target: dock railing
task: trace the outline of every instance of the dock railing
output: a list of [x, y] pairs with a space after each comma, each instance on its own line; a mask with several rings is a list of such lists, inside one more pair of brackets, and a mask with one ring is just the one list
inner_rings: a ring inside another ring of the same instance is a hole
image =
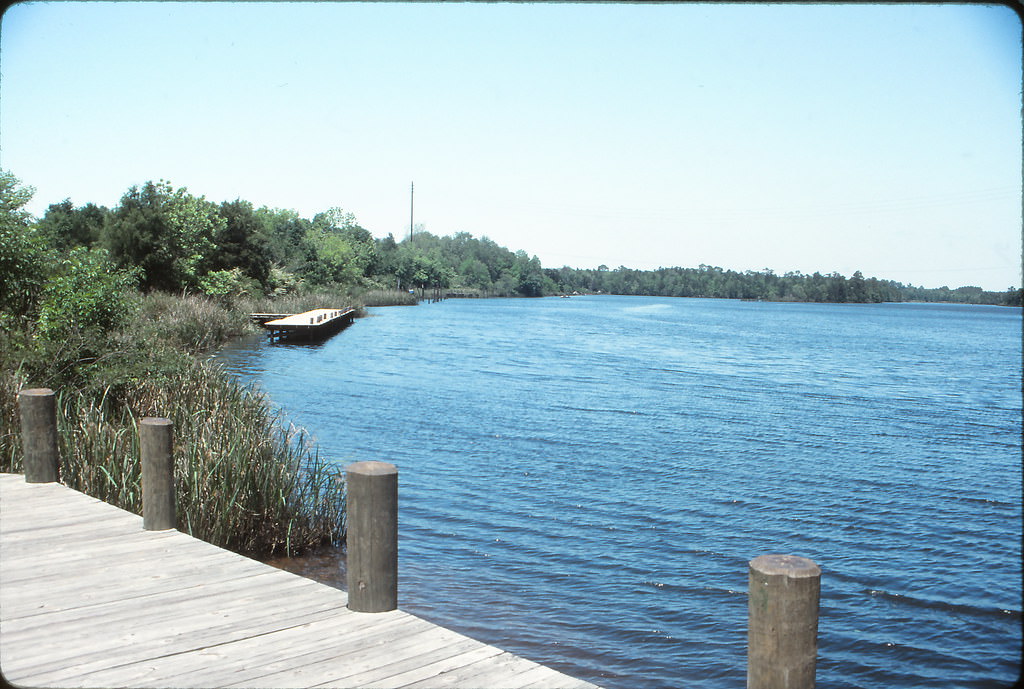
[[[747, 688], [752, 689], [812, 689], [815, 683], [821, 567], [809, 559], [791, 555], [768, 554], [749, 561]], [[348, 608], [357, 612], [385, 612], [397, 609], [398, 509], [398, 470], [393, 464], [371, 461], [347, 465], [346, 533]], [[176, 529], [172, 422], [165, 418], [145, 417], [139, 423], [144, 530]], [[24, 389], [18, 393], [25, 479], [29, 483], [59, 482], [59, 463], [55, 394], [49, 388]]]

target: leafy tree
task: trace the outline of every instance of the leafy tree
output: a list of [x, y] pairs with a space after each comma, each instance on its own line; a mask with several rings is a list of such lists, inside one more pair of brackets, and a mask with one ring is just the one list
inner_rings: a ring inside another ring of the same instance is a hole
[[254, 279], [249, 277], [237, 266], [228, 270], [215, 270], [207, 273], [199, 279], [199, 286], [202, 292], [210, 296], [224, 298], [263, 293], [265, 287]]
[[459, 266], [456, 279], [460, 282], [462, 286], [484, 289], [490, 287], [490, 276], [487, 266], [480, 260], [476, 258], [464, 258]]
[[516, 284], [515, 291], [525, 297], [535, 297], [544, 296], [545, 276], [539, 259], [535, 256], [531, 258], [521, 250], [516, 253], [516, 262], [515, 266]]
[[358, 224], [354, 215], [339, 208], [333, 208], [315, 216], [305, 236], [306, 242], [313, 250], [304, 272], [315, 282], [334, 282], [344, 284], [358, 284], [371, 273], [378, 260], [376, 245], [371, 234]]
[[57, 204], [51, 204], [44, 215], [37, 224], [40, 234], [46, 237], [48, 243], [59, 251], [66, 251], [77, 246], [92, 247], [99, 241], [106, 218], [109, 213], [107, 208], [90, 203], [80, 208], [75, 208], [69, 198]]
[[868, 301], [867, 283], [861, 271], [857, 270], [849, 280], [847, 292], [848, 300], [855, 303], [864, 303]]
[[162, 179], [159, 183], [148, 182], [141, 188], [131, 187], [111, 215], [103, 231], [104, 243], [116, 265], [123, 267], [138, 266], [141, 270], [141, 287], [148, 289], [161, 289], [169, 291], [198, 287], [199, 279], [206, 271], [205, 259], [212, 253], [214, 236], [218, 234], [225, 222], [217, 211], [217, 207], [203, 197], [193, 197], [184, 187], [176, 190]]
[[255, 211], [255, 215], [263, 227], [262, 235], [265, 239], [269, 259], [272, 264], [294, 271], [306, 260], [305, 237], [311, 226], [310, 221], [300, 217], [295, 210], [270, 209], [262, 207]]
[[131, 302], [127, 291], [136, 284], [138, 270], [118, 270], [110, 263], [106, 250], [75, 247], [58, 265], [42, 291], [38, 321], [38, 330], [41, 336], [53, 341], [65, 340], [71, 338], [93, 338], [107, 333], [123, 324], [131, 314]]
[[[254, 211], [251, 202], [240, 200], [222, 203], [219, 208], [219, 214], [224, 222], [218, 227], [213, 239], [213, 249], [208, 262], [210, 271], [220, 273], [236, 271], [256, 280], [263, 289], [268, 286], [271, 266], [264, 227]], [[223, 283], [224, 275], [207, 279], [203, 290], [210, 293], [207, 289], [211, 280], [215, 279]], [[235, 291], [235, 286], [228, 291]], [[232, 278], [237, 283], [238, 279]]]
[[31, 228], [31, 215], [23, 209], [35, 193], [33, 187], [23, 186], [18, 178], [8, 171], [0, 170], [0, 327], [7, 328], [14, 317], [28, 315], [34, 310], [39, 293], [45, 280], [47, 261], [44, 239]]

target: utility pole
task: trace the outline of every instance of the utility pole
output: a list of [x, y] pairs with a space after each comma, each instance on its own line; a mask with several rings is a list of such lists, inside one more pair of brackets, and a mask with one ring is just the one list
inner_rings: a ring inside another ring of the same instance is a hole
[[412, 241], [414, 225], [413, 224], [414, 195], [414, 184], [415, 183], [411, 182], [410, 189], [410, 245]]

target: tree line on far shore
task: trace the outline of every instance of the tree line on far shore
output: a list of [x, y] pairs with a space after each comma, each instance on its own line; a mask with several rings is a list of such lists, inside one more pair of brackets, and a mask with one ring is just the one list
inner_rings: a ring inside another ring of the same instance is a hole
[[702, 264], [697, 268], [662, 268], [642, 271], [620, 267], [612, 271], [603, 266], [595, 270], [565, 268], [546, 271], [562, 291], [595, 291], [626, 295], [698, 297], [774, 301], [854, 303], [870, 303], [916, 301], [1022, 306], [1022, 290], [1012, 287], [1003, 292], [985, 291], [978, 287], [969, 286], [952, 289], [945, 286], [937, 288], [924, 288], [876, 278], [865, 278], [859, 270], [849, 278], [837, 273], [822, 274], [818, 272], [807, 274], [796, 271], [779, 275], [770, 270], [740, 272]]
[[[859, 270], [852, 275], [790, 272], [779, 275], [770, 270], [741, 272], [703, 264], [696, 268], [668, 267], [655, 270], [614, 269], [544, 268], [537, 257], [502, 247], [486, 237], [477, 238], [465, 231], [443, 237], [420, 231], [399, 241], [391, 235], [376, 239], [350, 212], [334, 207], [306, 219], [293, 210], [259, 207], [240, 199], [217, 204], [161, 180], [130, 188], [112, 209], [90, 203], [77, 207], [69, 200], [50, 205], [42, 217], [31, 223], [38, 242], [80, 264], [88, 263], [94, 271], [106, 266], [145, 291], [193, 292], [226, 297], [245, 294], [281, 295], [305, 287], [336, 285], [365, 289], [397, 289], [430, 288], [492, 296], [540, 296], [569, 293], [597, 293], [809, 302], [865, 303], [911, 301], [933, 301], [1021, 306], [1023, 290], [1011, 287], [1001, 293], [970, 286], [927, 288], [864, 276]], [[6, 172], [5, 196], [26, 191]]]

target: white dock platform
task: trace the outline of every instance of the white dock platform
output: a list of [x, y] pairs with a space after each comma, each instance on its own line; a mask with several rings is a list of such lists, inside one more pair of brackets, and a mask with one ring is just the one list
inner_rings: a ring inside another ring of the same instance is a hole
[[22, 475], [0, 474], [0, 671], [8, 682], [23, 687], [413, 687], [597, 689], [592, 685], [402, 612], [358, 613], [347, 610], [344, 592], [222, 549], [175, 531], [143, 531], [142, 518], [55, 483], [27, 484]]
[[280, 328], [315, 326], [326, 324], [335, 319], [347, 317], [354, 313], [354, 309], [316, 309], [310, 311], [294, 314], [266, 322], [265, 326]]

